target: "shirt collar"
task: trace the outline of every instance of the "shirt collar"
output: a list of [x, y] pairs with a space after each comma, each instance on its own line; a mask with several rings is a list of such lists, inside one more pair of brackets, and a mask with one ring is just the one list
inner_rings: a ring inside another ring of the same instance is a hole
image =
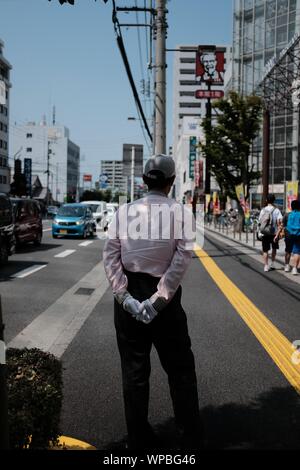
[[147, 195], [157, 195], [168, 198], [168, 197], [163, 191], [157, 190], [152, 190], [148, 191]]

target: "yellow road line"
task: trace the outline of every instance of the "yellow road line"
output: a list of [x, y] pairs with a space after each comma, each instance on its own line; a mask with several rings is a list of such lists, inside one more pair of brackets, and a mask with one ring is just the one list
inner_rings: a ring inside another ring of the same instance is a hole
[[199, 248], [195, 252], [201, 262], [211, 277], [234, 308], [245, 322], [262, 345], [287, 379], [296, 390], [300, 395], [300, 365], [292, 363], [292, 355], [294, 351], [292, 344], [250, 300], [223, 272], [212, 259], [204, 250]]

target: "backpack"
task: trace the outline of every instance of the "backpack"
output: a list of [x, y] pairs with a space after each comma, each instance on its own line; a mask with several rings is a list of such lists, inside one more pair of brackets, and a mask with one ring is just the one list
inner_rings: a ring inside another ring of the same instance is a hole
[[289, 213], [287, 226], [286, 228], [289, 235], [294, 235], [292, 236], [300, 237], [300, 211], [294, 211], [290, 213]]
[[273, 207], [272, 211], [264, 210], [261, 217], [259, 224], [259, 230], [262, 235], [267, 236], [271, 236], [274, 234], [273, 221], [273, 213], [275, 209]]

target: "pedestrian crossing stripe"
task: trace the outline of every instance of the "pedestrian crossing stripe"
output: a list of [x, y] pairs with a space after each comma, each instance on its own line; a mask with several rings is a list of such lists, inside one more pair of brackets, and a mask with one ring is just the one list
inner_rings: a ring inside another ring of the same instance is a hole
[[300, 395], [300, 366], [299, 361], [292, 360], [295, 353], [295, 347], [280, 331], [230, 279], [224, 273], [215, 262], [201, 247], [195, 249], [195, 253], [204, 267], [227, 299], [247, 325], [284, 375], [297, 392]]

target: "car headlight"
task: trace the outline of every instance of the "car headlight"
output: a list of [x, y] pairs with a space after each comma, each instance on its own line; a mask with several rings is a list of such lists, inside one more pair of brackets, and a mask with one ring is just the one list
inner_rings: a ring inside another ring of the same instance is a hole
[[59, 223], [58, 222], [58, 221], [55, 217], [53, 220], [54, 225], [55, 224]]
[[81, 220], [76, 221], [76, 225], [80, 225], [84, 224], [84, 220], [81, 219]]

